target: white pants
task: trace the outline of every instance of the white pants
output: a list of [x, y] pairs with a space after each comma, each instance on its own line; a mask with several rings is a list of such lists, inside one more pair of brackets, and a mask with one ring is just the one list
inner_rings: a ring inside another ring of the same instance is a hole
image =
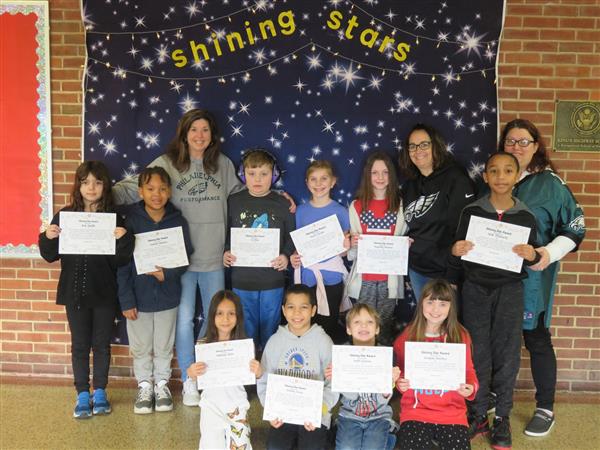
[[246, 420], [246, 410], [237, 408], [232, 412], [225, 415], [216, 408], [209, 404], [201, 404], [200, 427], [200, 435], [199, 450], [229, 450], [233, 448], [242, 448], [246, 450], [252, 450], [250, 439], [250, 427]]

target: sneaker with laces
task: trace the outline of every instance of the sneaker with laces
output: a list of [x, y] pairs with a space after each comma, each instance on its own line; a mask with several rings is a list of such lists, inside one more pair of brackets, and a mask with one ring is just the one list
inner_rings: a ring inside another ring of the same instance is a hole
[[493, 426], [490, 435], [490, 439], [492, 448], [496, 450], [509, 450], [512, 448], [512, 444], [511, 429], [510, 424], [509, 417], [495, 417], [493, 422]]
[[111, 413], [111, 407], [110, 403], [107, 398], [106, 393], [104, 389], [99, 388], [94, 390], [93, 397], [93, 415], [103, 415]]
[[551, 430], [554, 425], [555, 421], [554, 416], [550, 416], [548, 413], [543, 410], [538, 408], [535, 412], [534, 415], [525, 428], [524, 433], [529, 436], [538, 437], [546, 436]]
[[189, 406], [198, 407], [200, 400], [200, 395], [198, 391], [196, 380], [192, 378], [188, 377], [183, 384], [183, 405]]
[[154, 386], [155, 406], [155, 410], [159, 412], [165, 412], [173, 410], [173, 402], [171, 393], [169, 389], [165, 380], [163, 380]]
[[134, 414], [148, 414], [153, 412], [154, 398], [154, 389], [150, 383], [145, 382], [139, 385], [138, 390], [137, 396], [134, 405]]
[[469, 439], [473, 439], [477, 436], [481, 434], [486, 434], [490, 431], [488, 417], [485, 415], [474, 415], [469, 417], [469, 422], [468, 431]]
[[78, 393], [76, 403], [73, 414], [73, 417], [79, 419], [86, 419], [92, 417], [92, 410], [90, 402], [90, 395], [88, 391], [85, 391]]

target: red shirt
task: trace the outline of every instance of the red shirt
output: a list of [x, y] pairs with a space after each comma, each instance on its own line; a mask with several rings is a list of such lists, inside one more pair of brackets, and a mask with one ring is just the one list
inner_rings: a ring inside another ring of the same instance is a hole
[[[425, 390], [417, 390], [409, 389], [402, 396], [400, 402], [400, 422], [415, 421], [446, 425], [461, 425], [468, 426], [467, 415], [467, 409], [465, 399], [455, 391]], [[474, 385], [474, 390], [468, 400], [474, 400], [478, 387], [478, 382], [471, 355], [472, 347], [472, 342], [468, 332], [464, 331], [461, 336], [466, 346], [466, 383]], [[408, 338], [409, 329], [407, 328], [396, 340], [393, 345], [396, 364], [400, 369], [402, 378], [404, 371], [404, 344]], [[444, 342], [445, 335], [436, 337], [426, 338], [426, 342]]]

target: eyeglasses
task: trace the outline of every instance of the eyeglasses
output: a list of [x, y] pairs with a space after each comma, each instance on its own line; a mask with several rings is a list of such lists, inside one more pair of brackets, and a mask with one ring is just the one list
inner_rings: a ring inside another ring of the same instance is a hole
[[504, 141], [504, 145], [507, 146], [514, 146], [517, 144], [521, 147], [526, 147], [530, 144], [536, 142], [535, 140], [532, 140], [524, 138], [519, 140], [511, 139], [505, 139]]
[[408, 145], [408, 150], [410, 153], [414, 153], [418, 150], [428, 150], [431, 146], [431, 141], [423, 141], [422, 143], [416, 144], [412, 143]]

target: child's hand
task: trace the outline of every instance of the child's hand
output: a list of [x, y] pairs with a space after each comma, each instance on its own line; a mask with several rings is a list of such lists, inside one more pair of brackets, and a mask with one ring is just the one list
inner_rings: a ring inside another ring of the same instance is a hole
[[279, 419], [269, 420], [270, 425], [274, 428], [280, 428], [283, 424], [284, 422], [281, 420]]
[[460, 241], [456, 241], [452, 247], [452, 255], [458, 257], [466, 255], [474, 246], [474, 245], [471, 241], [463, 240], [458, 240]]
[[550, 257], [549, 253], [546, 248], [547, 247], [539, 247], [534, 250], [541, 255], [541, 259], [535, 264], [531, 266], [530, 267], [531, 270], [537, 271], [541, 271], [545, 269], [550, 263]]
[[300, 254], [299, 256], [297, 252], [295, 252], [291, 255], [290, 260], [291, 264], [294, 269], [297, 269], [301, 267], [301, 259]]
[[164, 282], [165, 278], [163, 268], [156, 266], [155, 266], [157, 270], [153, 272], [150, 272], [146, 273], [146, 275], [153, 276], [160, 282]]
[[51, 240], [56, 238], [60, 235], [61, 230], [59, 226], [55, 224], [51, 224], [46, 230], [45, 233], [46, 237]]
[[472, 384], [465, 384], [461, 383], [459, 389], [457, 390], [458, 394], [465, 398], [467, 398], [474, 393], [474, 388]]
[[132, 320], [133, 321], [137, 319], [137, 308], [132, 308], [122, 312], [124, 317], [128, 320]]
[[280, 271], [287, 269], [288, 263], [288, 257], [283, 254], [282, 254], [278, 256], [278, 257], [271, 261], [271, 265], [275, 270]]
[[536, 257], [536, 252], [533, 246], [526, 244], [520, 244], [513, 246], [512, 251], [522, 258], [528, 261], [533, 261]]
[[410, 390], [410, 385], [409, 380], [403, 378], [399, 378], [396, 384], [397, 389], [402, 393], [406, 392], [409, 388]]
[[304, 423], [304, 427], [307, 431], [311, 432], [315, 430], [317, 428], [310, 422], [306, 422]]
[[360, 238], [360, 234], [351, 234], [351, 246], [352, 248], [356, 248], [358, 244], [358, 242]]
[[414, 243], [414, 239], [409, 237], [408, 239], [409, 247], [410, 249], [410, 246]]
[[196, 378], [206, 373], [207, 367], [205, 363], [203, 362], [196, 362], [198, 363], [194, 363], [189, 366], [186, 372], [188, 377], [192, 378]]
[[123, 227], [116, 227], [114, 233], [114, 235], [116, 239], [120, 239], [122, 237], [127, 233], [127, 229]]
[[392, 371], [392, 376], [393, 384], [395, 385], [399, 378], [400, 374], [401, 371], [400, 371], [399, 367], [395, 366]]
[[229, 251], [225, 251], [223, 257], [223, 265], [226, 267], [230, 267], [234, 265], [236, 260], [236, 257]]
[[333, 364], [329, 363], [325, 370], [324, 374], [326, 380], [331, 380], [332, 376], [332, 365]]
[[262, 367], [260, 363], [260, 362], [253, 358], [250, 362], [250, 371], [255, 374], [255, 376], [257, 379], [261, 377], [263, 373]]
[[343, 246], [346, 251], [350, 249], [351, 247], [351, 236], [349, 232], [344, 233], [344, 237]]

